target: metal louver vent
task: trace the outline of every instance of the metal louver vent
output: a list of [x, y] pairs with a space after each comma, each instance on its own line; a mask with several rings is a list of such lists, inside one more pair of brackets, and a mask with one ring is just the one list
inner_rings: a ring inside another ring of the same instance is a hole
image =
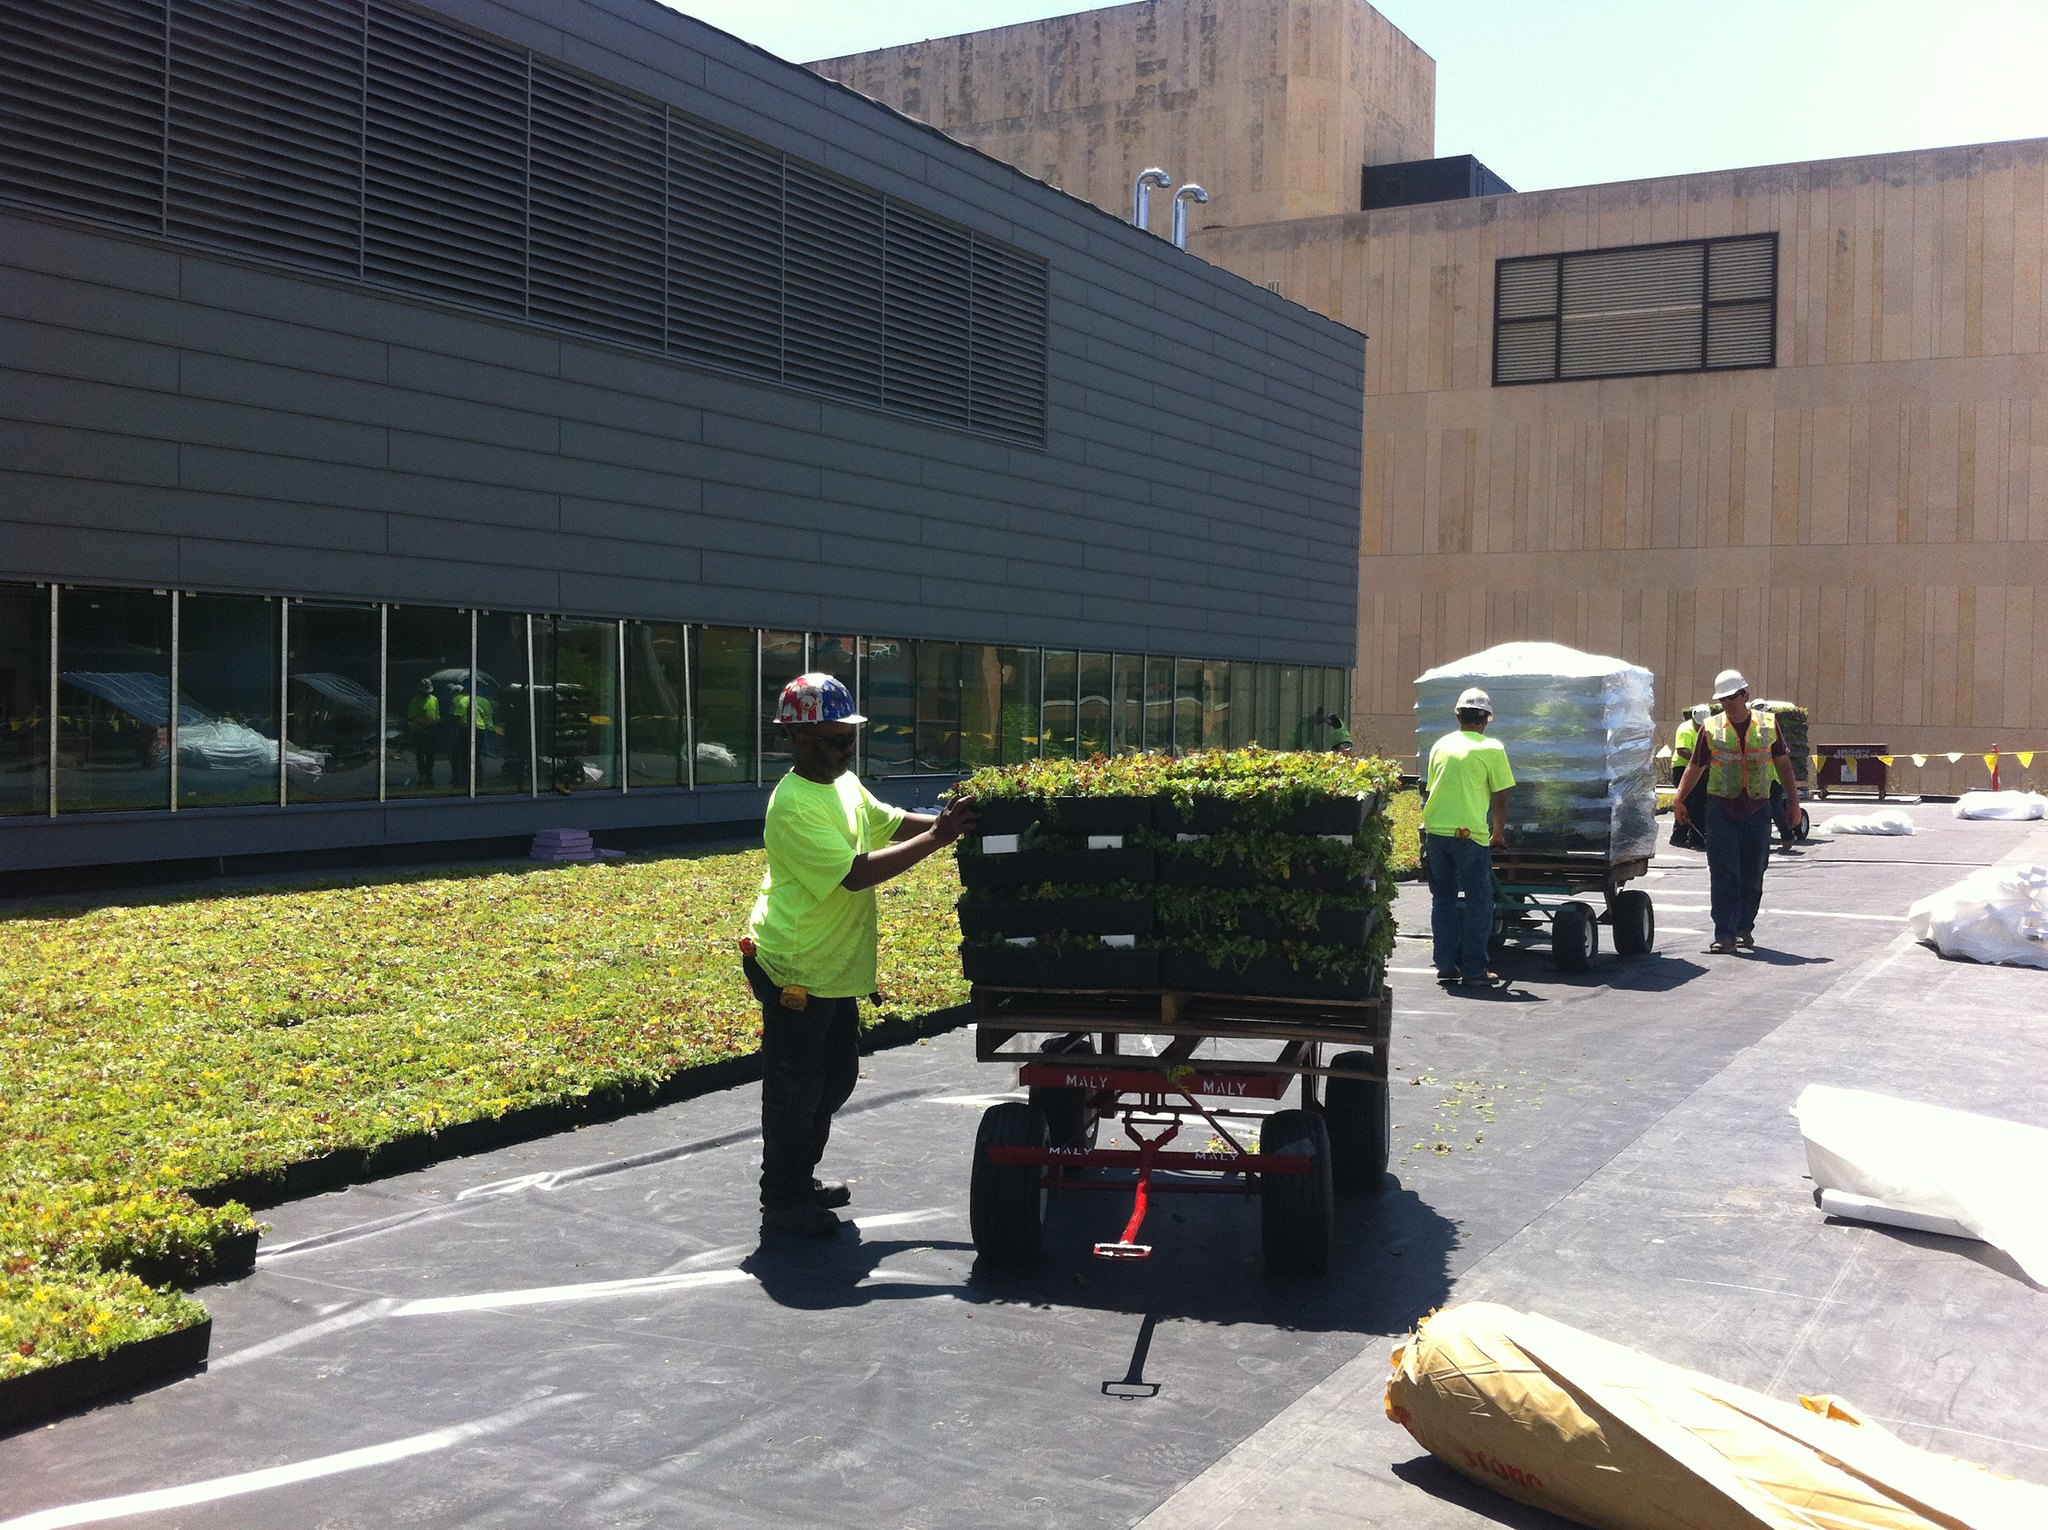
[[[166, 235], [192, 244], [541, 323], [693, 363], [1036, 445], [1046, 431], [1047, 273], [1042, 260], [697, 121], [661, 103], [393, 0], [0, 0], [0, 199]], [[1739, 350], [1751, 330], [1732, 307], [1725, 344]]]
[[926, 418], [947, 419], [958, 413], [969, 389], [970, 303], [973, 268], [971, 235], [892, 202], [887, 208], [883, 376], [884, 405]]
[[883, 202], [881, 196], [789, 163], [785, 172], [786, 282], [784, 308], [784, 368], [789, 381], [844, 397], [880, 403], [884, 273]]
[[676, 354], [761, 377], [780, 378], [783, 269], [783, 159], [672, 116], [669, 129], [669, 348]]
[[173, 234], [353, 275], [359, 272], [362, 181], [361, 88], [364, 22], [362, 6], [345, 0], [271, 0], [261, 5], [232, 0], [178, 0], [171, 10], [166, 227]]
[[367, 278], [517, 313], [526, 311], [526, 55], [392, 5], [372, 5], [369, 12], [365, 112], [364, 272]]
[[1045, 266], [1008, 247], [975, 233], [970, 367], [972, 379], [968, 422], [992, 433], [1033, 440], [1043, 439], [1046, 421], [1047, 290]]
[[666, 121], [659, 107], [537, 60], [532, 64], [530, 315], [659, 346], [664, 332]]
[[60, 211], [152, 231], [162, 228], [164, 51], [165, 7], [163, 0], [10, 0], [0, 7], [0, 192]]
[[1503, 384], [1771, 366], [1774, 360], [1776, 234], [1767, 234], [1503, 260], [1497, 264], [1494, 383]]

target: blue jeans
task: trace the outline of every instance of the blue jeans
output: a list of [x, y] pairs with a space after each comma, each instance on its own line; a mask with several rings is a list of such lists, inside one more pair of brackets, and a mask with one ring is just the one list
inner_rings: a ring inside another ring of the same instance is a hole
[[1753, 931], [1761, 899], [1773, 825], [1772, 815], [1766, 807], [1745, 820], [1730, 816], [1720, 799], [1708, 798], [1706, 817], [1706, 850], [1710, 881], [1710, 899], [1714, 941], [1725, 943]]
[[1493, 919], [1493, 886], [1490, 850], [1485, 840], [1426, 833], [1426, 871], [1432, 894], [1432, 930], [1435, 967], [1439, 973], [1457, 972], [1475, 980], [1489, 970], [1488, 951]]

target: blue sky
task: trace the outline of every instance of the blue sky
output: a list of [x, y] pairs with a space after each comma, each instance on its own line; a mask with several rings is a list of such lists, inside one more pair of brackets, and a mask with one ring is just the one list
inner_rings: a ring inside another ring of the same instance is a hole
[[[1384, 0], [1375, 7], [1437, 61], [1437, 153], [1474, 153], [1520, 190], [2048, 135], [2048, 0]], [[1098, 8], [1078, 0], [664, 0], [786, 58], [800, 61]]]

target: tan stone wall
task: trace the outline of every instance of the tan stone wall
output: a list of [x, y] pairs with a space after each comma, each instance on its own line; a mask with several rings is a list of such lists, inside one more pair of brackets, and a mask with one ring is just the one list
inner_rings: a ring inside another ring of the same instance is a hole
[[[1125, 218], [1135, 176], [1153, 165], [1211, 192], [1210, 205], [1189, 209], [1198, 250], [1200, 229], [1324, 215], [1358, 208], [1362, 165], [1429, 157], [1433, 152], [1434, 62], [1362, 0], [1153, 0], [1054, 19], [816, 62], [813, 68]], [[1154, 193], [1151, 227], [1163, 235], [1170, 227], [1168, 196]]]
[[[1413, 750], [1412, 678], [1426, 667], [1509, 639], [1549, 639], [1625, 656], [1657, 672], [1660, 711], [1697, 698], [1722, 664], [1740, 665], [1762, 692], [1808, 704], [1817, 740], [1888, 742], [1901, 751], [1971, 751], [1964, 768], [1905, 773], [1932, 791], [1983, 779], [1983, 749], [2048, 746], [2048, 536], [2048, 336], [2044, 336], [2044, 204], [2048, 204], [2048, 141], [2028, 141], [1500, 197], [1211, 234], [1205, 256], [1369, 333], [1360, 643], [1355, 709], [1361, 731], [1399, 753]], [[1491, 388], [1492, 271], [1498, 257], [1770, 230], [1780, 233], [1779, 366], [1774, 370]]]

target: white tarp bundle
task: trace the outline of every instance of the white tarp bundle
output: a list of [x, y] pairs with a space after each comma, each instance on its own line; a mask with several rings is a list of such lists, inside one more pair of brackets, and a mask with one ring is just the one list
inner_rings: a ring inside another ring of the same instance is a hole
[[2017, 821], [2037, 820], [2048, 816], [2048, 797], [2033, 792], [1978, 790], [1964, 793], [1954, 805], [1953, 812], [1957, 818]]
[[2048, 1181], [2048, 1129], [1852, 1089], [1813, 1084], [1802, 1091], [1794, 1107], [1805, 1142], [1810, 1174], [1821, 1191], [1838, 1190], [1908, 1214], [1951, 1221], [1970, 1235], [2006, 1251], [2037, 1284], [2048, 1285], [2048, 1200], [2040, 1191]]
[[1657, 842], [1654, 679], [1648, 670], [1619, 659], [1584, 653], [1556, 643], [1507, 643], [1427, 671], [1416, 680], [1419, 748], [1424, 779], [1434, 740], [1457, 727], [1453, 708], [1458, 694], [1471, 685], [1487, 690], [1496, 712], [1487, 733], [1505, 743], [1517, 781], [1509, 803], [1510, 841], [1520, 848], [1597, 850], [1616, 858], [1654, 853]]
[[1989, 964], [2007, 963], [2048, 968], [2048, 866], [2021, 864], [1981, 868], [1960, 881], [1912, 904], [1907, 917], [1914, 938], [1933, 945], [1942, 956], [1962, 957]]
[[1916, 832], [1911, 815], [1900, 809], [1885, 809], [1865, 814], [1846, 814], [1832, 817], [1818, 826], [1823, 832], [1831, 834], [1909, 836]]

